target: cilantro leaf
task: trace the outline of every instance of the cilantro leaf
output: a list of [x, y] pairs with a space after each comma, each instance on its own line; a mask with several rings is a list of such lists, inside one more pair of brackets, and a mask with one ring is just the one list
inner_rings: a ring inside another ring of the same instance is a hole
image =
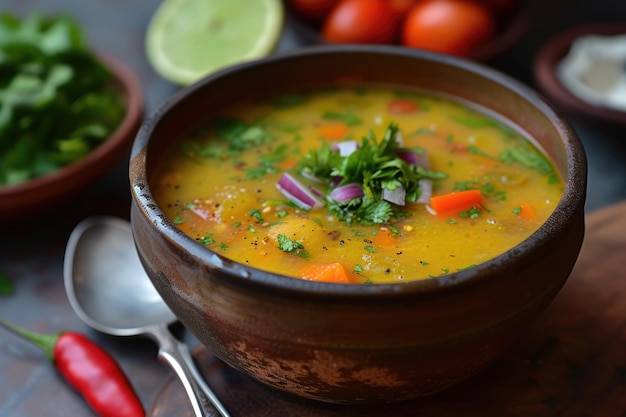
[[222, 158], [236, 155], [249, 148], [271, 142], [275, 138], [263, 126], [256, 124], [248, 124], [242, 120], [228, 116], [220, 116], [211, 121], [209, 127], [214, 130], [217, 140], [210, 140], [204, 143], [199, 142], [198, 138], [206, 136], [206, 129], [200, 129], [190, 138], [182, 141], [181, 148], [183, 152], [190, 157], [213, 158]]
[[[379, 141], [371, 130], [361, 141], [358, 149], [346, 156], [341, 156], [338, 150], [333, 150], [326, 141], [318, 150], [312, 150], [300, 160], [299, 169], [308, 176], [313, 176], [328, 184], [326, 198], [329, 210], [341, 220], [350, 223], [373, 224], [390, 223], [393, 219], [408, 215], [401, 207], [384, 200], [383, 195], [385, 191], [393, 191], [399, 188], [405, 190], [405, 200], [412, 202], [417, 200], [421, 193], [419, 179], [440, 179], [448, 176], [444, 173], [431, 171], [409, 163], [399, 157], [399, 151], [404, 150], [397, 139], [399, 127], [393, 123], [388, 126], [382, 139]], [[338, 179], [340, 180], [339, 186], [350, 184], [359, 184], [365, 196], [344, 202], [334, 201], [330, 196], [330, 192]]]
[[362, 120], [356, 115], [352, 113], [348, 112], [342, 113], [331, 111], [327, 111], [323, 113], [322, 118], [326, 120], [338, 120], [344, 122], [348, 126], [354, 126], [362, 124]]
[[119, 94], [114, 88], [109, 71], [87, 50], [83, 31], [73, 19], [67, 16], [44, 18], [35, 12], [22, 20], [16, 16], [6, 13], [0, 16], [0, 185], [17, 184], [53, 171], [80, 159], [105, 140], [121, 121], [124, 113], [124, 105]]
[[310, 256], [303, 245], [299, 242], [293, 240], [289, 238], [283, 234], [279, 234], [277, 237], [279, 248], [281, 251], [299, 256], [303, 258], [308, 259]]
[[553, 167], [546, 157], [529, 146], [519, 146], [510, 148], [500, 153], [499, 156], [500, 161], [508, 164], [519, 163], [529, 168], [534, 169], [544, 174], [549, 174], [553, 172]]

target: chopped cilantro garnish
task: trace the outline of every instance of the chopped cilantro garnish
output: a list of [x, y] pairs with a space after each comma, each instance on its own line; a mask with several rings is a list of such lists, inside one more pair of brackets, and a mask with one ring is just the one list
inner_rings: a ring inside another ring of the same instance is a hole
[[106, 140], [122, 120], [125, 106], [120, 95], [116, 90], [110, 73], [88, 49], [82, 28], [69, 16], [43, 17], [36, 12], [23, 19], [5, 12], [0, 20], [0, 185], [21, 183], [49, 173], [84, 158], [87, 154]]
[[340, 202], [327, 198], [329, 210], [341, 220], [348, 223], [375, 224], [388, 223], [394, 219], [408, 215], [401, 206], [389, 202], [383, 199], [384, 190], [392, 191], [400, 187], [405, 190], [406, 201], [413, 202], [418, 199], [421, 191], [419, 184], [419, 179], [439, 179], [446, 178], [447, 174], [431, 171], [408, 163], [397, 155], [400, 149], [404, 150], [396, 139], [399, 130], [398, 125], [391, 123], [379, 142], [372, 131], [363, 138], [358, 149], [346, 156], [341, 156], [338, 150], [333, 150], [326, 141], [318, 150], [312, 150], [300, 160], [300, 170], [330, 184], [335, 178], [342, 178], [339, 186], [354, 183], [361, 185], [365, 196], [345, 202]]
[[497, 159], [492, 156], [486, 153], [476, 146], [474, 146], [472, 145], [467, 148], [470, 153], [477, 155], [482, 156], [486, 158], [493, 159]]
[[362, 120], [359, 117], [352, 113], [347, 112], [343, 113], [328, 111], [322, 115], [322, 119], [331, 120], [339, 120], [343, 122], [349, 126], [354, 126], [362, 124]]
[[[211, 126], [215, 131], [218, 140], [211, 140], [204, 144], [199, 143], [194, 135], [186, 140], [182, 141], [181, 146], [184, 153], [192, 157], [213, 158], [222, 158], [235, 155], [246, 149], [271, 142], [274, 138], [265, 128], [257, 124], [249, 125], [242, 120], [226, 116], [222, 116], [215, 119], [211, 122]], [[205, 131], [199, 129], [196, 135], [206, 135]]]
[[363, 269], [361, 265], [360, 264], [356, 264], [353, 269], [353, 272], [358, 273], [363, 272]]
[[459, 217], [466, 218], [476, 219], [482, 215], [482, 211], [477, 207], [473, 205], [470, 209], [463, 211], [459, 213]]
[[198, 240], [199, 242], [200, 243], [206, 246], [207, 245], [211, 245], [211, 244], [215, 243], [215, 241], [212, 236], [215, 233], [213, 232], [208, 232], [206, 235]]
[[289, 238], [283, 234], [279, 234], [277, 237], [279, 246], [278, 246], [281, 251], [299, 256], [303, 258], [308, 259], [309, 255], [304, 246], [299, 242], [293, 240]]
[[260, 156], [257, 160], [258, 162], [258, 166], [252, 168], [246, 169], [246, 179], [253, 179], [260, 178], [268, 174], [273, 174], [279, 172], [279, 169], [274, 164], [284, 161], [289, 156], [285, 153], [288, 149], [288, 144], [283, 144], [272, 151], [272, 153]]
[[481, 194], [485, 196], [491, 197], [499, 201], [504, 201], [508, 198], [505, 190], [499, 190], [490, 182], [486, 176], [478, 179], [480, 180], [461, 182], [454, 182], [454, 191], [465, 191], [473, 189], [477, 189], [480, 190]]
[[264, 221], [262, 214], [262, 211], [257, 209], [251, 209], [250, 211], [249, 209], [249, 214], [256, 220], [260, 223], [263, 223]]
[[407, 134], [408, 137], [421, 135], [424, 134], [428, 134], [432, 135], [436, 133], [436, 131], [432, 129], [424, 128], [420, 128], [416, 130]]
[[499, 156], [500, 161], [508, 164], [519, 163], [529, 168], [537, 170], [544, 174], [553, 174], [553, 169], [552, 165], [548, 159], [529, 145], [528, 146], [520, 145], [521, 146], [509, 148], [501, 153]]

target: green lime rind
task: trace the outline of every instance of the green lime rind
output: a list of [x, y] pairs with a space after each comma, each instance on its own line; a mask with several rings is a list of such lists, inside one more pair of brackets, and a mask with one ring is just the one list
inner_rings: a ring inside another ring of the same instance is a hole
[[146, 35], [146, 54], [151, 65], [160, 76], [174, 83], [185, 86], [193, 83], [213, 72], [228, 66], [264, 57], [273, 52], [280, 38], [284, 23], [284, 7], [281, 0], [165, 0], [156, 11], [149, 23]]

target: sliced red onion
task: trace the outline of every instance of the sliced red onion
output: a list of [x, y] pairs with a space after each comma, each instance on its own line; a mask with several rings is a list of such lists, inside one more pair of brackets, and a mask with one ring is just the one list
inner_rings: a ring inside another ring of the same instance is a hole
[[432, 195], [433, 185], [433, 181], [429, 179], [421, 179], [417, 181], [421, 190], [421, 194], [416, 203], [424, 204], [428, 204]]
[[360, 145], [357, 141], [342, 141], [333, 144], [331, 148], [333, 150], [338, 150], [341, 157], [345, 157], [350, 155], [358, 149]]
[[398, 186], [393, 190], [389, 190], [383, 187], [382, 199], [392, 203], [400, 206], [404, 206], [406, 202], [405, 200], [406, 196], [406, 189], [402, 186]]
[[430, 169], [430, 163], [428, 154], [425, 150], [420, 153], [412, 151], [407, 149], [404, 149], [397, 152], [397, 156], [409, 164], [421, 167], [425, 169]]
[[302, 208], [309, 210], [315, 207], [321, 207], [325, 204], [319, 199], [299, 181], [288, 173], [283, 173], [276, 186], [279, 191], [288, 199], [295, 204]]
[[319, 198], [323, 198], [324, 197], [324, 193], [315, 187], [313, 186], [308, 186], [308, 188], [315, 196]]
[[330, 194], [330, 198], [338, 202], [343, 203], [348, 202], [356, 198], [363, 197], [364, 193], [362, 188], [359, 184], [355, 183], [351, 183], [336, 188], [332, 190]]

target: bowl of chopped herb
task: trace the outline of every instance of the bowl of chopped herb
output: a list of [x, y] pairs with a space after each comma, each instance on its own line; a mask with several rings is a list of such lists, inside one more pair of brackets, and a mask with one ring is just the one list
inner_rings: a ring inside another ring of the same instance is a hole
[[345, 405], [401, 401], [434, 393], [472, 377], [518, 339], [555, 297], [570, 274], [583, 242], [586, 186], [586, 160], [583, 147], [568, 122], [532, 89], [480, 63], [440, 54], [381, 45], [321, 45], [236, 66], [211, 75], [168, 99], [141, 127], [131, 151], [130, 170], [132, 232], [140, 258], [155, 287], [183, 324], [212, 352], [230, 366], [275, 389], [310, 399]]
[[0, 22], [4, 35], [0, 40], [0, 51], [4, 57], [0, 66], [3, 76], [0, 87], [0, 216], [4, 222], [59, 205], [106, 174], [127, 155], [142, 118], [143, 104], [141, 85], [132, 70], [112, 56], [91, 50], [87, 47], [82, 30], [70, 16], [45, 17], [34, 14], [23, 19], [6, 14]]

